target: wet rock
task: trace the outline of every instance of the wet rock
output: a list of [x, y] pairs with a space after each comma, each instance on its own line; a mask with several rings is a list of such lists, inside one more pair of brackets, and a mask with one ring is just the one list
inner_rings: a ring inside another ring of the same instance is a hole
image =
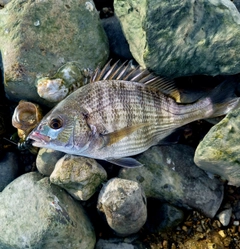
[[97, 66], [105, 64], [108, 57], [108, 43], [106, 35], [100, 21], [98, 13], [95, 8], [94, 4], [91, 0], [73, 1], [60, 1], [56, 2], [48, 1], [21, 1], [13, 0], [0, 10], [0, 47], [3, 65], [5, 90], [10, 99], [16, 101], [23, 99], [40, 103], [48, 103], [42, 100], [37, 93], [36, 82], [39, 78], [54, 76], [60, 67], [69, 62], [76, 61], [79, 65], [81, 70], [88, 68], [94, 69]]
[[4, 6], [12, 0], [0, 0], [0, 6]]
[[90, 82], [91, 73], [94, 71], [90, 69], [81, 69], [81, 64], [74, 62], [68, 62], [60, 68], [54, 76], [50, 77], [43, 77], [38, 79], [36, 84], [38, 93], [40, 97], [50, 102], [58, 103], [62, 100], [72, 92], [86, 84]]
[[231, 218], [232, 212], [232, 208], [228, 208], [230, 209], [226, 209], [220, 212], [217, 216], [219, 220], [223, 226], [228, 226], [229, 223]]
[[95, 249], [135, 249], [146, 249], [146, 246], [142, 244], [139, 240], [139, 236], [136, 234], [124, 238], [120, 237], [112, 237], [108, 239], [99, 239], [96, 244], [96, 248]]
[[229, 184], [240, 186], [240, 178], [239, 145], [239, 138], [240, 130], [239, 126], [240, 118], [240, 109], [236, 109], [228, 114], [223, 120], [211, 128], [210, 130], [204, 138], [199, 144], [196, 150], [194, 158], [195, 163], [202, 169], [218, 175], [225, 179], [229, 181]]
[[217, 179], [210, 179], [206, 173], [195, 165], [193, 161], [194, 151], [190, 146], [177, 144], [179, 145], [163, 146], [155, 146], [140, 155], [136, 156], [136, 159], [144, 165], [145, 167], [128, 169], [121, 169], [119, 176], [121, 178], [137, 181], [141, 184], [147, 197], [157, 198], [179, 207], [192, 208], [200, 211], [209, 217], [214, 217], [220, 206], [223, 198], [223, 184]]
[[238, 10], [239, 12], [240, 8], [240, 1], [238, 0], [234, 0], [232, 1]]
[[133, 59], [132, 55], [129, 49], [129, 46], [127, 42], [125, 37], [124, 37], [120, 23], [117, 17], [115, 16], [111, 16], [113, 17], [106, 18], [101, 20], [105, 31], [108, 37], [111, 57], [116, 57], [124, 60], [128, 60]]
[[167, 203], [163, 203], [158, 200], [149, 198], [147, 202], [147, 211], [148, 209], [147, 221], [145, 225], [150, 232], [156, 233], [168, 230], [178, 225], [183, 221], [184, 217], [184, 213], [181, 209], [174, 207], [174, 206]]
[[73, 200], [67, 193], [55, 185], [51, 184], [48, 177], [43, 178], [39, 173], [28, 173], [18, 178], [6, 187], [0, 195], [0, 218], [1, 222], [0, 231], [0, 248], [8, 249], [13, 248], [17, 249], [28, 248], [40, 249], [64, 248], [80, 248], [93, 249], [95, 244], [95, 234], [92, 226], [81, 205]]
[[117, 249], [134, 249], [136, 248], [132, 245], [127, 243], [121, 242], [113, 242], [106, 240], [101, 239], [97, 242], [96, 247], [96, 249], [114, 249], [112, 248]]
[[36, 160], [36, 166], [39, 172], [44, 175], [46, 176], [50, 176], [52, 173], [54, 169], [55, 165], [59, 159], [65, 155], [65, 153], [51, 149], [41, 148], [38, 153]]
[[107, 174], [103, 167], [99, 164], [94, 159], [77, 156], [71, 155], [66, 154], [65, 156], [60, 159], [56, 164], [55, 168], [50, 177], [50, 181], [55, 184], [63, 188], [69, 192], [73, 197], [79, 200], [87, 200], [97, 191], [100, 186], [107, 178]]
[[18, 176], [19, 172], [18, 164], [18, 160], [16, 154], [12, 152], [8, 152], [0, 161], [0, 191], [1, 191], [11, 182]]
[[226, 0], [183, 1], [173, 1], [170, 5], [168, 0], [160, 1], [143, 1], [127, 0], [129, 1], [116, 0], [114, 4], [115, 13], [120, 20], [125, 36], [129, 44], [132, 55], [141, 66], [149, 69], [157, 74], [164, 76], [173, 77], [202, 74], [207, 75], [232, 74], [239, 73], [240, 69], [239, 51], [240, 47], [240, 43], [238, 38], [240, 34], [240, 15], [232, 1]]
[[140, 185], [136, 182], [118, 178], [113, 178], [107, 182], [101, 190], [99, 196], [97, 209], [103, 214], [106, 219], [109, 226], [120, 236], [126, 236], [138, 232], [145, 222], [147, 217], [146, 198], [144, 193]]
[[233, 208], [234, 215], [237, 220], [240, 220], [240, 199]]

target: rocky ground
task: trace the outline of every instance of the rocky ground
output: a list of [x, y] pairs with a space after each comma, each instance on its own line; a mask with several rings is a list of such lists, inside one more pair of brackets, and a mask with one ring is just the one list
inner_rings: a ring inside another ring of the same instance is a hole
[[[149, 197], [147, 201], [148, 211], [148, 221], [140, 230], [137, 234], [123, 237], [117, 236], [99, 216], [96, 210], [98, 195], [99, 191], [95, 194], [87, 201], [82, 204], [87, 211], [94, 226], [98, 243], [95, 249], [110, 249], [114, 248], [129, 249], [144, 249], [142, 248], [156, 249], [160, 248], [173, 249], [177, 248], [184, 249], [236, 249], [240, 248], [240, 188], [235, 186], [228, 185], [227, 182], [216, 176], [219, 186], [223, 186], [223, 199], [220, 207], [213, 219], [208, 217], [198, 210], [184, 207], [179, 211], [180, 219], [179, 223], [171, 227], [160, 227], [164, 218], [157, 212], [158, 200]], [[17, 103], [6, 98], [4, 91], [3, 84], [1, 84], [0, 95], [0, 147], [1, 173], [6, 182], [2, 181], [0, 187], [5, 186], [18, 176], [31, 172], [36, 172], [40, 170], [36, 168], [36, 154], [28, 150], [21, 150], [18, 145], [19, 139], [16, 133], [16, 129], [12, 127], [11, 122], [12, 115]], [[205, 120], [200, 120], [185, 126], [177, 135], [179, 144], [189, 145], [194, 151], [200, 142], [213, 125], [216, 120], [211, 120], [211, 123]], [[194, 97], [200, 92], [211, 89], [216, 85], [226, 79], [229, 80], [231, 76], [194, 76], [188, 77], [186, 76], [175, 79], [180, 89], [185, 89], [190, 87]], [[108, 24], [109, 18], [113, 17], [114, 13], [113, 1], [106, 1], [96, 0], [95, 3], [103, 22], [105, 22], [105, 30], [110, 33]], [[110, 51], [109, 57], [124, 59], [131, 59], [132, 57], [124, 45], [121, 51], [117, 49]], [[107, 164], [102, 166], [108, 172], [108, 179], [119, 176], [119, 169]], [[10, 167], [4, 168], [5, 162], [7, 160], [6, 155], [13, 160]], [[199, 85], [198, 82], [205, 82], [201, 85], [201, 89], [192, 86]], [[43, 106], [44, 114], [50, 107]], [[4, 6], [6, 2], [0, 0], [0, 6]], [[6, 175], [11, 175], [12, 178], [7, 179]], [[233, 1], [238, 5], [239, 1]], [[110, 39], [110, 46], [113, 45]], [[53, 206], [57, 203], [53, 201]], [[169, 217], [174, 216], [170, 213]], [[18, 165], [17, 169], [14, 167]]]

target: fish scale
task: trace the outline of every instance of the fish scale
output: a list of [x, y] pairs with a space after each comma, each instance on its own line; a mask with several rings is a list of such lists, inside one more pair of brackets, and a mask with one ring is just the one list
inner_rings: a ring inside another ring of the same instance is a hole
[[[194, 103], [186, 104], [178, 104], [179, 92], [175, 86], [174, 82], [157, 77], [146, 71], [139, 68], [132, 67], [131, 63], [118, 65], [117, 63], [111, 66], [109, 62], [102, 71], [97, 69], [92, 78], [92, 82], [78, 89], [62, 101], [47, 114], [40, 123], [31, 133], [28, 138], [33, 140], [33, 146], [49, 148], [62, 151], [68, 153], [98, 159], [103, 159], [121, 166], [128, 167], [141, 166], [141, 164], [129, 156], [138, 154], [159, 143], [176, 129], [186, 124], [199, 119], [223, 115], [235, 108], [239, 106], [239, 98], [234, 96], [234, 85], [228, 82], [224, 82], [215, 88], [206, 96], [204, 96]], [[137, 80], [142, 83], [135, 82]]]
[[[125, 126], [129, 126], [133, 124], [151, 122], [149, 123], [154, 123], [159, 122], [159, 117], [163, 116], [167, 119], [171, 117], [167, 116], [169, 113], [167, 110], [163, 115], [164, 108], [160, 109], [161, 105], [163, 106], [165, 102], [162, 103], [161, 99], [156, 97], [151, 96], [148, 92], [145, 93], [138, 88], [136, 92], [136, 86], [131, 86], [126, 82], [125, 82], [121, 85], [117, 82], [110, 82], [106, 82], [102, 82], [95, 86], [96, 93], [94, 94], [90, 94], [92, 98], [86, 98], [84, 102], [83, 106], [86, 106], [90, 105], [92, 110], [93, 115], [98, 112], [103, 120], [104, 120], [107, 127], [109, 126], [108, 131], [111, 132], [114, 130], [112, 127], [117, 124], [119, 129]], [[99, 95], [103, 96], [100, 100], [98, 97]], [[122, 87], [124, 83], [125, 83], [125, 88]], [[100, 88], [98, 92], [96, 88]], [[117, 88], [118, 84], [120, 89]], [[111, 97], [115, 95], [115, 98]]]

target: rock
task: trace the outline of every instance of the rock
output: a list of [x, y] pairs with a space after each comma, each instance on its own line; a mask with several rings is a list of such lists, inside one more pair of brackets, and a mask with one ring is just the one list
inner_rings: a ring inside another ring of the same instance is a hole
[[238, 0], [234, 0], [232, 1], [238, 10], [239, 12], [240, 8], [240, 1]]
[[226, 209], [220, 212], [217, 216], [217, 217], [223, 226], [228, 226], [231, 218], [232, 212], [232, 208], [227, 208], [229, 209]]
[[37, 91], [38, 95], [42, 98], [50, 102], [58, 103], [71, 93], [77, 89], [90, 82], [90, 77], [94, 70], [88, 69], [81, 69], [81, 64], [74, 62], [69, 62], [59, 68], [56, 74], [51, 77], [43, 77], [38, 79], [36, 83]]
[[52, 173], [54, 169], [55, 165], [59, 159], [65, 155], [65, 153], [51, 149], [41, 148], [38, 153], [36, 160], [36, 166], [39, 172], [44, 175], [46, 176], [50, 176]]
[[43, 178], [39, 173], [34, 172], [25, 174], [18, 178], [6, 187], [0, 195], [0, 219], [1, 223], [0, 230], [0, 248], [9, 249], [13, 249], [31, 248], [35, 249], [70, 248], [80, 248], [93, 249], [95, 245], [95, 234], [92, 226], [81, 205], [73, 200], [66, 192], [57, 186], [51, 184], [48, 177]]
[[96, 244], [96, 248], [95, 249], [135, 249], [146, 249], [146, 246], [141, 243], [138, 239], [139, 238], [138, 234], [134, 234], [134, 235], [126, 237], [127, 238], [117, 237], [112, 237], [108, 239], [99, 239]]
[[133, 59], [133, 58], [129, 49], [129, 46], [123, 34], [120, 23], [116, 16], [112, 16], [112, 17], [101, 19], [104, 29], [108, 37], [111, 57], [114, 57], [119, 58], [124, 60], [128, 60]]
[[211, 128], [210, 130], [204, 138], [199, 144], [196, 150], [194, 158], [195, 163], [202, 169], [218, 175], [224, 179], [228, 180], [230, 185], [240, 186], [240, 172], [239, 151], [240, 127], [239, 129], [240, 115], [240, 110], [239, 108], [229, 113], [221, 122], [220, 122]]
[[230, 0], [216, 0], [190, 1], [171, 1], [171, 5], [168, 0], [159, 1], [147, 0], [143, 1], [129, 0], [125, 1], [119, 0], [115, 0], [114, 5], [115, 13], [119, 19], [126, 38], [129, 44], [131, 53], [135, 59], [142, 67], [147, 68], [159, 75], [173, 78], [181, 76], [205, 74], [203, 75], [235, 74], [240, 72], [240, 55], [238, 52], [240, 48], [240, 42], [238, 38], [240, 34], [240, 15], [235, 6]]
[[97, 242], [95, 249], [114, 249], [112, 248], [117, 249], [134, 249], [136, 248], [132, 245], [127, 243], [121, 242], [120, 243], [116, 242], [116, 243], [101, 239]]
[[0, 6], [4, 6], [12, 0], [0, 0]]
[[55, 168], [50, 177], [50, 181], [55, 184], [63, 188], [68, 192], [75, 198], [78, 200], [82, 200], [86, 201], [95, 193], [103, 182], [107, 180], [107, 174], [103, 167], [99, 164], [94, 159], [71, 155], [66, 154], [65, 156], [60, 159], [56, 164]]
[[118, 178], [113, 178], [107, 182], [101, 190], [99, 195], [97, 208], [105, 217], [109, 226], [120, 236], [126, 236], [138, 232], [145, 222], [147, 217], [146, 200], [145, 195], [140, 186], [137, 182], [133, 181], [126, 180]]
[[0, 161], [0, 191], [1, 191], [11, 182], [18, 176], [19, 172], [18, 160], [16, 154], [12, 152], [8, 152]]
[[235, 219], [240, 220], [240, 201], [239, 199], [233, 208], [233, 212], [234, 212]]
[[69, 62], [77, 62], [81, 70], [88, 68], [94, 69], [98, 66], [104, 65], [108, 57], [108, 43], [106, 35], [100, 21], [98, 13], [95, 8], [93, 1], [89, 0], [73, 1], [58, 1], [57, 3], [53, 1], [38, 1], [33, 3], [30, 1], [23, 1], [13, 0], [0, 10], [0, 48], [2, 56], [2, 66], [4, 70], [4, 81], [6, 94], [11, 100], [16, 101], [25, 99], [43, 104], [51, 104], [39, 97], [35, 84], [38, 79], [45, 77], [51, 77], [55, 75], [60, 67]]
[[136, 156], [136, 159], [144, 165], [144, 167], [136, 168], [121, 169], [119, 176], [121, 178], [139, 182], [142, 186], [147, 197], [157, 198], [163, 201], [166, 201], [175, 206], [187, 208], [193, 208], [203, 213], [209, 217], [214, 217], [220, 206], [223, 198], [223, 184], [217, 179], [210, 179], [206, 173], [195, 165], [193, 161], [194, 151], [191, 147], [184, 145], [176, 144], [178, 145], [164, 146], [154, 146], [142, 154]]
[[163, 203], [158, 200], [149, 198], [147, 202], [147, 209], [148, 213], [147, 218], [148, 216], [147, 221], [145, 225], [150, 232], [155, 233], [160, 233], [163, 231], [169, 230], [174, 227], [178, 225], [182, 222], [183, 222], [184, 217], [184, 213], [181, 209], [174, 207], [174, 206], [167, 203]]

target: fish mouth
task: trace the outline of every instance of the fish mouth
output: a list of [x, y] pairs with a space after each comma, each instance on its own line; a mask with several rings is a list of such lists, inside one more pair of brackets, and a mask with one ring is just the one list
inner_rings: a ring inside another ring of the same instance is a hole
[[33, 131], [33, 132], [29, 134], [28, 139], [34, 140], [32, 141], [32, 145], [37, 147], [40, 146], [45, 145], [50, 141], [50, 137], [42, 134], [38, 132]]

